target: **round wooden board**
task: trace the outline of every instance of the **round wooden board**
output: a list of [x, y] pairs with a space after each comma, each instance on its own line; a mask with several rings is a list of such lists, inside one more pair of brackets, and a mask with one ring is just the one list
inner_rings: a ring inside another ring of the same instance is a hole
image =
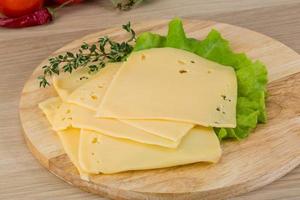
[[[192, 20], [184, 20], [185, 29], [189, 36], [201, 39], [205, 37], [212, 28], [216, 29], [221, 32], [224, 37], [229, 40], [232, 47], [236, 52], [244, 52], [253, 59], [259, 59], [267, 65], [269, 73], [268, 98], [267, 106], [269, 119], [267, 124], [259, 125], [249, 138], [241, 141], [223, 142], [223, 155], [221, 161], [215, 165], [210, 165], [201, 163], [162, 169], [121, 173], [113, 175], [98, 175], [91, 177], [89, 182], [80, 179], [77, 171], [64, 152], [56, 135], [51, 129], [46, 119], [38, 108], [38, 103], [52, 96], [57, 96], [52, 88], [40, 89], [36, 77], [41, 74], [41, 66], [47, 62], [47, 59], [37, 67], [23, 89], [20, 104], [20, 115], [26, 141], [34, 156], [51, 172], [67, 182], [84, 190], [115, 199], [209, 199], [213, 200], [222, 199], [259, 188], [281, 177], [297, 166], [300, 162], [300, 56], [295, 52], [276, 40], [255, 32], [242, 28], [226, 24], [208, 21]], [[98, 33], [92, 34], [71, 43], [56, 51], [53, 55], [75, 50], [84, 42], [95, 43], [99, 37], [107, 35], [117, 40], [124, 40], [128, 36], [118, 28], [112, 28]], [[149, 31], [166, 34], [168, 20], [163, 20], [132, 25], [138, 33]]]

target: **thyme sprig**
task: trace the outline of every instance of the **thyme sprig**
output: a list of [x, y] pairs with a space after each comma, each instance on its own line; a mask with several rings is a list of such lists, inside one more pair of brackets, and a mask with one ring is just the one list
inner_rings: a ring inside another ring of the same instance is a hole
[[67, 73], [71, 73], [75, 70], [80, 67], [89, 67], [89, 73], [94, 73], [105, 67], [107, 62], [117, 62], [124, 61], [128, 55], [132, 52], [134, 46], [130, 43], [135, 41], [136, 37], [136, 33], [131, 27], [130, 21], [121, 27], [127, 32], [130, 33], [130, 38], [126, 41], [119, 43], [112, 40], [107, 36], [100, 38], [96, 44], [91, 44], [83, 43], [77, 53], [67, 52], [64, 54], [49, 58], [49, 64], [43, 66], [43, 75], [38, 77], [40, 87], [45, 87], [50, 85], [48, 78], [54, 75], [58, 75], [62, 72]]

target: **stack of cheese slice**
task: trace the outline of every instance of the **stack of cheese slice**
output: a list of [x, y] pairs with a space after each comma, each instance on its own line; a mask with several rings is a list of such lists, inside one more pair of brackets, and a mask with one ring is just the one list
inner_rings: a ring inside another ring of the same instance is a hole
[[87, 69], [82, 68], [70, 74], [65, 74], [54, 78], [53, 85], [59, 97], [50, 98], [39, 105], [47, 117], [53, 129], [57, 132], [65, 150], [70, 159], [77, 168], [82, 177], [86, 177], [90, 174], [107, 173], [113, 173], [131, 170], [137, 170], [167, 167], [198, 162], [217, 162], [221, 155], [220, 145], [212, 127], [236, 127], [236, 110], [237, 86], [235, 72], [230, 68], [204, 59], [186, 51], [170, 48], [156, 48], [132, 53], [125, 63], [109, 63], [96, 74], [92, 75], [88, 73]]

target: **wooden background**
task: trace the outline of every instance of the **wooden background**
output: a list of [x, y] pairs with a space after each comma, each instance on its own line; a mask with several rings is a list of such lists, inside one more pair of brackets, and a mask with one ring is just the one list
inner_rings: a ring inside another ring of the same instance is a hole
[[[12, 30], [0, 29], [0, 161], [0, 199], [13, 199], [74, 200], [78, 199], [93, 200], [100, 200], [98, 196], [86, 193], [63, 182], [43, 168], [39, 164], [27, 149], [22, 136], [18, 113], [19, 96], [24, 83], [37, 65], [52, 52], [67, 43], [88, 33], [98, 31], [107, 27], [118, 26], [128, 21], [140, 22], [152, 19], [172, 18], [176, 16], [194, 19], [205, 19], [223, 22], [241, 26], [266, 34], [284, 43], [300, 53], [300, 0], [294, 0], [185, 0], [150, 0], [134, 10], [127, 12], [115, 11], [108, 0], [92, 0], [84, 4], [60, 10], [58, 17], [54, 23], [48, 26], [43, 26], [19, 30]], [[246, 200], [300, 200], [300, 166], [286, 176], [270, 185], [258, 190], [229, 200]]]

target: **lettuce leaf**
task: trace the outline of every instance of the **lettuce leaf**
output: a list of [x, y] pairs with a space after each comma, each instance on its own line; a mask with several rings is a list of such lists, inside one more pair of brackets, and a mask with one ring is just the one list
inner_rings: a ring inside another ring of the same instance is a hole
[[259, 61], [253, 61], [243, 53], [234, 53], [230, 47], [228, 41], [223, 38], [217, 30], [211, 30], [205, 39], [201, 41], [186, 36], [181, 19], [173, 19], [169, 24], [169, 28], [167, 36], [146, 32], [141, 34], [137, 39], [134, 49], [136, 51], [152, 48], [156, 48], [169, 47], [181, 49], [194, 53], [209, 60], [234, 68], [236, 74], [238, 85], [237, 110], [237, 128], [214, 128], [214, 129], [220, 140], [228, 138], [242, 139], [247, 137], [252, 130], [256, 127], [258, 123], [265, 123], [267, 119], [266, 108], [265, 106], [267, 78], [267, 71], [265, 65]]

